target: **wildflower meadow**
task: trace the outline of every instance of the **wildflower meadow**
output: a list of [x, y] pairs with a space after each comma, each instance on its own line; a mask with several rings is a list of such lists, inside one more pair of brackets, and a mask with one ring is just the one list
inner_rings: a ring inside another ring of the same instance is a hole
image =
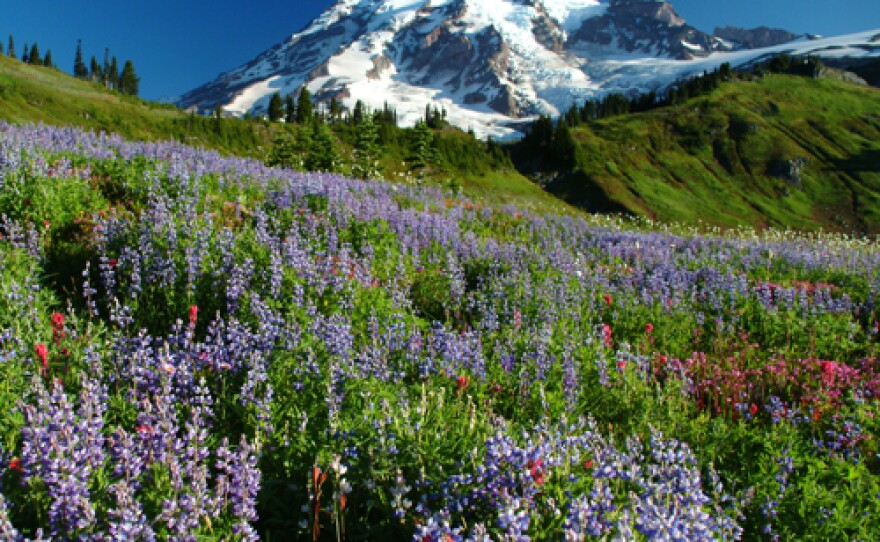
[[135, 143], [74, 128], [0, 125], [0, 540], [313, 540], [516, 541], [527, 540], [880, 540], [880, 373], [877, 300], [880, 293], [880, 248], [876, 240], [835, 234], [695, 229], [581, 215], [542, 216], [525, 209], [491, 207], [436, 187], [297, 172], [173, 143]]

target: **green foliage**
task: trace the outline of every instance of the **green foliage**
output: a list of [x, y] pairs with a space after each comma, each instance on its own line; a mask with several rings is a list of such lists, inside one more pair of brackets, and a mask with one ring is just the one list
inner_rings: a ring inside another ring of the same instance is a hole
[[32, 65], [43, 65], [44, 63], [38, 47], [37, 43], [34, 43], [31, 47], [30, 52], [28, 56], [28, 63]]
[[311, 94], [307, 87], [303, 86], [300, 91], [297, 101], [296, 114], [296, 122], [300, 124], [307, 124], [312, 122], [314, 115], [314, 106], [311, 98]]
[[285, 110], [284, 102], [281, 97], [280, 93], [275, 92], [272, 96], [268, 108], [268, 117], [271, 122], [277, 122], [281, 120], [285, 113], [284, 108]]
[[76, 77], [82, 79], [88, 78], [88, 68], [83, 59], [82, 42], [78, 39], [77, 46], [72, 73]]
[[133, 96], [137, 96], [139, 93], [140, 78], [136, 74], [131, 60], [126, 60], [117, 84], [117, 90], [123, 94]]

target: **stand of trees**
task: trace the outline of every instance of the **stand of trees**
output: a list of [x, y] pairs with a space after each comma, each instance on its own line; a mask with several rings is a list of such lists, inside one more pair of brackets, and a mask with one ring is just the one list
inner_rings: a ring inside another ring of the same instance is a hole
[[[72, 73], [75, 77], [100, 84], [111, 90], [115, 90], [123, 94], [135, 96], [139, 94], [140, 78], [136, 73], [132, 60], [126, 60], [121, 70], [116, 57], [110, 55], [109, 49], [105, 49], [103, 64], [100, 64], [95, 56], [91, 56], [91, 62], [87, 65], [84, 60], [81, 40], [78, 40], [73, 66]], [[26, 44], [22, 52], [21, 61], [31, 65], [57, 68], [52, 57], [51, 50], [47, 49], [45, 55], [41, 55], [39, 45], [35, 42], [30, 47]], [[5, 55], [14, 59], [18, 59], [13, 36], [9, 34]], [[0, 44], [0, 54], [5, 54], [2, 46]]]
[[[41, 54], [38, 44], [35, 41], [31, 46], [25, 45], [22, 52], [21, 61], [30, 65], [50, 67], [55, 67], [52, 57], [51, 50], [47, 49], [45, 55]], [[8, 39], [5, 55], [13, 59], [18, 59], [15, 49], [14, 37], [10, 34]], [[1, 43], [0, 44], [0, 54], [5, 54]]]
[[74, 62], [73, 73], [75, 77], [91, 81], [102, 85], [109, 89], [118, 91], [123, 94], [135, 96], [139, 94], [140, 77], [136, 74], [132, 60], [126, 60], [122, 70], [119, 70], [117, 57], [113, 56], [111, 61], [109, 49], [105, 49], [103, 64], [99, 64], [96, 57], [92, 56], [89, 66], [85, 65], [83, 54], [81, 40], [77, 46]]
[[283, 121], [287, 128], [275, 138], [265, 161], [274, 166], [347, 173], [359, 178], [381, 177], [384, 163], [387, 159], [403, 161], [411, 172], [419, 177], [452, 172], [478, 173], [490, 169], [512, 167], [509, 157], [501, 146], [493, 142], [479, 142], [472, 132], [465, 134], [455, 131], [444, 132], [448, 125], [445, 110], [428, 103], [424, 116], [411, 128], [400, 128], [397, 112], [386, 104], [380, 109], [372, 110], [359, 99], [349, 111], [335, 97], [317, 104], [308, 89], [304, 87], [283, 97], [279, 92], [271, 96], [264, 120], [274, 123]]
[[[548, 116], [541, 116], [532, 123], [525, 137], [517, 147], [521, 153], [534, 157], [546, 166], [560, 170], [569, 169], [574, 166], [575, 145], [569, 129], [597, 120], [632, 113], [637, 113], [680, 104], [690, 99], [708, 94], [719, 87], [721, 83], [740, 76], [734, 71], [729, 63], [724, 63], [713, 71], [679, 82], [668, 89], [665, 95], [650, 92], [631, 97], [618, 93], [607, 95], [600, 99], [586, 100], [582, 106], [574, 105], [555, 122]], [[810, 56], [799, 58], [781, 54], [752, 67], [752, 75], [762, 76], [768, 73], [779, 73], [817, 78], [821, 75], [823, 64], [819, 58]]]

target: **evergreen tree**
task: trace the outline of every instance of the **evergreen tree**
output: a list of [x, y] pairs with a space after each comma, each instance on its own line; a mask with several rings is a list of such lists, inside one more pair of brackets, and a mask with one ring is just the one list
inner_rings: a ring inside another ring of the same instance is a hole
[[73, 71], [73, 75], [78, 78], [86, 79], [89, 75], [88, 73], [88, 69], [83, 60], [81, 42], [81, 40], [78, 40], [77, 48], [75, 56]]
[[103, 76], [101, 68], [97, 61], [96, 57], [92, 56], [90, 64], [90, 74], [89, 79], [95, 82], [102, 82]]
[[267, 166], [286, 168], [290, 168], [294, 166], [296, 162], [296, 148], [291, 138], [285, 133], [279, 133], [273, 140], [273, 144], [266, 162]]
[[379, 153], [378, 146], [378, 142], [379, 136], [377, 127], [371, 115], [364, 115], [358, 126], [357, 139], [355, 147], [355, 163], [352, 169], [352, 174], [357, 177], [362, 179], [366, 179], [370, 177], [376, 177], [380, 175], [376, 158]]
[[280, 93], [277, 92], [272, 95], [268, 108], [268, 116], [270, 121], [277, 122], [281, 120], [284, 116], [284, 102], [281, 97]]
[[26, 42], [22, 52], [22, 56], [21, 61], [24, 63], [29, 63], [29, 50], [28, 43]]
[[352, 118], [353, 123], [356, 125], [360, 125], [364, 121], [365, 117], [365, 105], [361, 100], [357, 100], [354, 107]]
[[105, 74], [107, 77], [107, 85], [109, 89], [117, 90], [119, 85], [119, 72], [117, 58], [113, 55], [112, 59], [109, 73]]
[[109, 48], [105, 48], [105, 53], [102, 67], [101, 71], [102, 75], [101, 83], [105, 86], [109, 87], [109, 79], [110, 81], [109, 73], [111, 68], [110, 64], [109, 53]]
[[433, 134], [425, 121], [421, 120], [415, 126], [412, 133], [411, 151], [411, 155], [409, 160], [413, 168], [418, 169], [427, 168], [433, 159]]
[[0, 55], [2, 55], [4, 51], [3, 52], [3, 47], [1, 42], [0, 45]]
[[329, 106], [329, 118], [331, 122], [336, 122], [341, 118], [342, 112], [342, 106], [335, 96], [331, 98]]
[[38, 43], [34, 43], [31, 48], [28, 58], [28, 63], [34, 65], [43, 65], [43, 60], [38, 47]]
[[126, 60], [122, 71], [119, 77], [118, 86], [119, 93], [120, 92], [127, 95], [136, 96], [139, 94], [139, 87], [140, 79], [136, 74], [131, 60]]
[[300, 92], [297, 102], [296, 122], [300, 124], [305, 124], [309, 123], [313, 120], [314, 112], [314, 108], [309, 90], [304, 85]]
[[574, 166], [574, 162], [576, 146], [568, 126], [563, 122], [559, 122], [554, 132], [551, 150], [552, 159], [556, 166], [560, 168], [570, 168]]
[[288, 94], [285, 101], [285, 122], [289, 124], [295, 123], [296, 119], [296, 105], [292, 94]]
[[13, 36], [10, 34], [8, 39], [7, 56], [13, 59], [16, 59], [16, 55], [15, 51], [14, 42]]
[[332, 139], [332, 135], [328, 126], [324, 124], [318, 124], [306, 162], [306, 169], [313, 171], [317, 171], [334, 172], [338, 171], [340, 163], [340, 157]]
[[52, 68], [54, 65], [50, 49], [47, 49], [44, 59], [43, 64], [46, 67]]

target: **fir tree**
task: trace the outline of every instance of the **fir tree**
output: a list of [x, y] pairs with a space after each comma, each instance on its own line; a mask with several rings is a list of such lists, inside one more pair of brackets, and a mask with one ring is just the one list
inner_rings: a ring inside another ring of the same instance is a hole
[[15, 51], [14, 42], [13, 36], [10, 34], [8, 39], [7, 56], [13, 59], [16, 59], [16, 55]]
[[117, 58], [113, 55], [112, 59], [109, 73], [105, 74], [107, 77], [107, 85], [109, 89], [117, 90], [119, 85], [119, 72]]
[[50, 49], [47, 49], [44, 59], [43, 65], [50, 68], [54, 67], [54, 65]]
[[27, 42], [26, 42], [22, 52], [22, 56], [21, 61], [24, 63], [29, 63], [29, 47]]
[[292, 94], [288, 94], [285, 101], [285, 122], [289, 124], [293, 124], [296, 120], [296, 105]]
[[355, 104], [352, 116], [352, 120], [355, 125], [360, 125], [365, 119], [365, 105], [361, 100], [357, 100]]
[[38, 43], [34, 43], [31, 48], [28, 58], [28, 63], [32, 65], [43, 65], [43, 60], [38, 47]]
[[120, 92], [127, 95], [136, 96], [139, 94], [139, 87], [140, 79], [136, 74], [131, 60], [127, 60], [119, 77], [118, 86], [119, 93]]
[[277, 122], [281, 120], [284, 115], [284, 102], [281, 97], [280, 93], [277, 92], [272, 95], [268, 108], [268, 116], [270, 121]]
[[334, 144], [330, 130], [324, 123], [317, 126], [317, 127], [306, 162], [306, 169], [314, 171], [337, 172], [339, 167], [340, 158]]
[[380, 173], [377, 166], [376, 156], [378, 155], [378, 141], [379, 137], [377, 127], [371, 115], [364, 115], [358, 126], [357, 139], [355, 147], [355, 163], [352, 169], [352, 174], [357, 177], [364, 179], [371, 177], [377, 177]]
[[102, 81], [101, 81], [103, 85], [108, 87], [111, 85], [109, 84], [110, 78], [109, 73], [111, 68], [110, 63], [109, 48], [105, 48], [105, 53], [101, 73], [102, 71]]
[[89, 78], [94, 82], [100, 82], [103, 78], [101, 67], [99, 65], [95, 56], [92, 56], [90, 64], [90, 74]]
[[296, 148], [289, 135], [280, 132], [273, 140], [273, 144], [266, 162], [268, 166], [287, 168], [293, 167], [296, 162]]
[[329, 106], [329, 111], [330, 121], [334, 122], [338, 121], [342, 114], [342, 106], [335, 96], [331, 98]]
[[0, 44], [0, 55], [4, 54], [3, 53], [3, 47], [1, 42]]
[[420, 120], [414, 128], [412, 134], [411, 155], [409, 160], [413, 168], [422, 169], [428, 167], [433, 158], [433, 135], [425, 120]]
[[296, 122], [300, 124], [305, 124], [309, 123], [313, 120], [314, 112], [314, 108], [309, 90], [304, 85], [300, 92], [297, 102]]
[[83, 60], [81, 42], [81, 40], [78, 40], [77, 48], [75, 56], [73, 71], [73, 75], [78, 78], [86, 79], [89, 75], [88, 73], [88, 69]]
[[551, 154], [553, 160], [558, 168], [570, 168], [574, 166], [574, 162], [576, 146], [568, 125], [563, 122], [559, 122], [553, 135]]

